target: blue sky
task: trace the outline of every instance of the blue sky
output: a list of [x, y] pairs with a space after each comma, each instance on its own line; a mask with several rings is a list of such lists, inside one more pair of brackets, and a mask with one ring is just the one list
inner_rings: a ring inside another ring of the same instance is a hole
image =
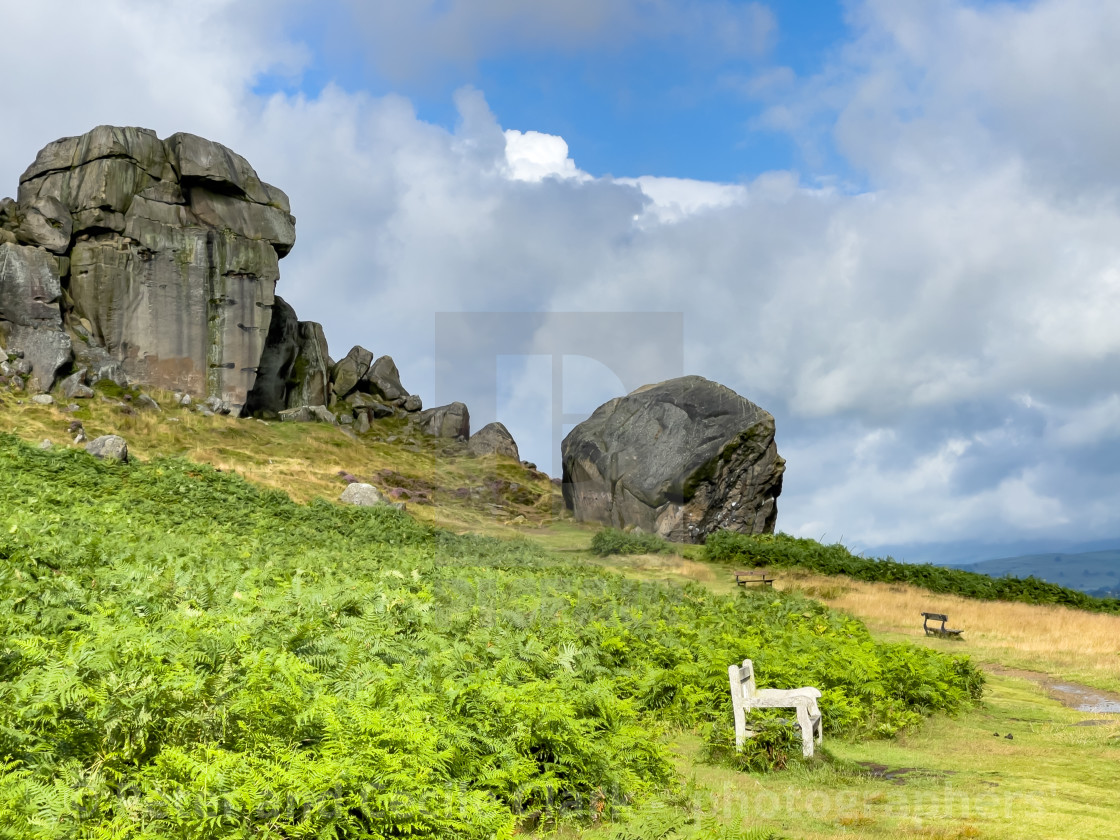
[[[502, 126], [563, 136], [583, 170], [596, 175], [634, 176], [656, 174], [716, 181], [740, 181], [774, 169], [804, 169], [807, 163], [791, 136], [754, 125], [764, 106], [759, 94], [751, 91], [751, 80], [769, 69], [780, 68], [804, 79], [816, 75], [844, 41], [848, 30], [842, 3], [825, 0], [788, 0], [766, 4], [733, 0], [721, 5], [744, 17], [755, 9], [757, 32], [740, 37], [753, 43], [712, 48], [711, 39], [682, 39], [669, 30], [616, 40], [606, 31], [590, 45], [505, 42], [487, 45], [471, 58], [442, 59], [436, 56], [419, 67], [387, 68], [370, 49], [353, 12], [344, 5], [308, 10], [293, 20], [288, 33], [309, 46], [308, 62], [296, 73], [264, 75], [255, 87], [263, 96], [276, 91], [316, 96], [326, 84], [336, 84], [348, 90], [408, 95], [421, 119], [453, 129], [458, 117], [452, 93], [467, 83], [485, 92], [488, 104]], [[830, 174], [844, 162], [829, 156]], [[808, 169], [822, 167], [824, 160], [813, 160]], [[436, 19], [441, 4], [429, 4]]]
[[[15, 194], [19, 175], [46, 142], [105, 123], [198, 133], [234, 148], [291, 198], [299, 236], [277, 290], [304, 319], [323, 322], [335, 358], [357, 343], [396, 358], [405, 385], [431, 404], [470, 396], [467, 382], [436, 391], [437, 312], [679, 313], [683, 325], [682, 368], [724, 383], [774, 413], [787, 472], [777, 525], [783, 530], [911, 559], [953, 560], [1120, 544], [1120, 84], [1120, 5], [1111, 0], [848, 0], [844, 3], [717, 0], [201, 0], [70, 2], [0, 0], [8, 64], [35, 72], [6, 92], [0, 163], [0, 194]], [[550, 369], [540, 362], [557, 332], [546, 317], [524, 348], [524, 364], [501, 361], [497, 416], [514, 432], [525, 456], [554, 471]], [[618, 376], [576, 352], [565, 359], [564, 410], [592, 406], [623, 388]], [[634, 358], [666, 359], [642, 337], [634, 335]], [[569, 329], [563, 339], [589, 348], [593, 335]], [[477, 408], [475, 428], [494, 417]]]

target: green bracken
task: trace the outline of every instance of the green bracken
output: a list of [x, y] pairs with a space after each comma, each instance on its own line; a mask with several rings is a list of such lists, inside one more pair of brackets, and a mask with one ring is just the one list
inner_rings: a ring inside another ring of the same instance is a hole
[[[861, 623], [803, 598], [770, 592], [718, 596], [699, 587], [637, 582], [517, 541], [455, 535], [428, 527], [389, 507], [355, 508], [320, 501], [304, 506], [227, 473], [177, 459], [110, 466], [74, 450], [40, 450], [0, 434], [0, 725], [0, 838], [509, 837], [526, 819], [595, 821], [628, 815], [629, 806], [677, 784], [669, 749], [660, 736], [672, 728], [731, 729], [726, 666], [750, 656], [763, 686], [818, 685], [828, 737], [888, 736], [936, 711], [957, 712], [980, 695], [981, 678], [967, 658], [914, 647], [875, 643]], [[740, 836], [700, 826], [681, 837]]]

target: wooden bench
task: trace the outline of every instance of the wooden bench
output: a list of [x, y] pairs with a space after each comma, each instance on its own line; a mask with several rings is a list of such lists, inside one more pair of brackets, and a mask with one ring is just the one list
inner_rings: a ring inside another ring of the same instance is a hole
[[748, 570], [740, 570], [734, 572], [735, 578], [737, 585], [745, 587], [748, 584], [756, 584], [773, 586], [775, 578], [767, 576], [765, 572], [752, 571]]
[[[959, 637], [963, 631], [960, 629], [951, 629], [946, 627], [947, 615], [925, 612], [920, 613], [924, 617], [923, 628], [927, 636], [936, 635], [947, 637]], [[939, 627], [929, 625], [931, 621], [940, 623]]]
[[810, 757], [814, 754], [814, 735], [817, 744], [822, 742], [821, 714], [817, 702], [822, 693], [812, 686], [786, 690], [778, 689], [756, 689], [752, 660], [744, 659], [742, 665], [729, 665], [729, 678], [733, 706], [737, 749], [741, 749], [746, 737], [753, 737], [756, 733], [747, 728], [746, 715], [755, 708], [796, 708], [796, 721], [802, 732], [803, 756]]

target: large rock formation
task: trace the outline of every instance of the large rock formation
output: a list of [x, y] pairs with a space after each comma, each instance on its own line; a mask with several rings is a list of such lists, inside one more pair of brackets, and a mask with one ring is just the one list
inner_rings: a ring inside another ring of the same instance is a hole
[[43, 148], [20, 179], [18, 200], [0, 199], [0, 344], [18, 358], [1, 358], [3, 385], [45, 392], [64, 381], [67, 397], [90, 396], [88, 385], [102, 379], [176, 391], [179, 404], [207, 405], [216, 412], [339, 422], [367, 432], [375, 419], [410, 416], [430, 435], [467, 438], [470, 416], [458, 402], [420, 415], [421, 400], [403, 387], [395, 362], [356, 345], [337, 365], [330, 357], [321, 325], [299, 320], [291, 306], [275, 294], [280, 260], [294, 247], [295, 225], [285, 193], [263, 182], [244, 158], [215, 142], [182, 132], [162, 141], [149, 129], [101, 126], [81, 136], [60, 139]]
[[[294, 222], [285, 193], [261, 181], [245, 159], [221, 145], [190, 134], [177, 134], [163, 141], [148, 129], [101, 126], [79, 137], [64, 138], [46, 146], [21, 177], [17, 203], [6, 202], [0, 223], [18, 242], [7, 255], [3, 286], [8, 288], [13, 265], [32, 266], [44, 287], [58, 288], [50, 324], [38, 324], [37, 355], [29, 353], [26, 332], [8, 340], [32, 360], [36, 386], [47, 389], [70, 360], [60, 333], [70, 341], [78, 365], [105, 376], [116, 370], [122, 378], [202, 397], [215, 397], [240, 410], [254, 386], [270, 326], [279, 261], [295, 244]], [[2, 319], [17, 327], [28, 327], [5, 311]]]
[[776, 519], [776, 499], [781, 491], [784, 460], [776, 453], [774, 419], [769, 413], [725, 387], [698, 376], [688, 376], [641, 388], [601, 406], [586, 421], [576, 426], [562, 442], [564, 500], [578, 520], [599, 522], [616, 527], [636, 526], [678, 542], [702, 542], [709, 532], [725, 529], [746, 533], [773, 532]]

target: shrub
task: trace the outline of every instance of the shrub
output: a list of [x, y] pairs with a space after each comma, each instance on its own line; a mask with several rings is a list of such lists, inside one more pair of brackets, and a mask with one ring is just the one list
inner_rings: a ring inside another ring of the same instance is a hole
[[592, 552], [599, 556], [619, 555], [652, 554], [668, 552], [671, 548], [670, 544], [658, 535], [642, 533], [628, 533], [614, 528], [604, 528], [593, 536], [590, 547]]
[[840, 544], [824, 545], [814, 540], [794, 537], [785, 534], [767, 535], [748, 535], [725, 531], [709, 535], [705, 548], [706, 558], [712, 561], [729, 562], [751, 566], [796, 567], [827, 575], [840, 575], [871, 582], [908, 583], [935, 592], [985, 600], [1061, 605], [1102, 613], [1120, 613], [1120, 599], [1100, 598], [1031, 577], [1023, 579], [1012, 577], [995, 578], [975, 572], [932, 565], [901, 563], [889, 557], [883, 559], [855, 556]]

